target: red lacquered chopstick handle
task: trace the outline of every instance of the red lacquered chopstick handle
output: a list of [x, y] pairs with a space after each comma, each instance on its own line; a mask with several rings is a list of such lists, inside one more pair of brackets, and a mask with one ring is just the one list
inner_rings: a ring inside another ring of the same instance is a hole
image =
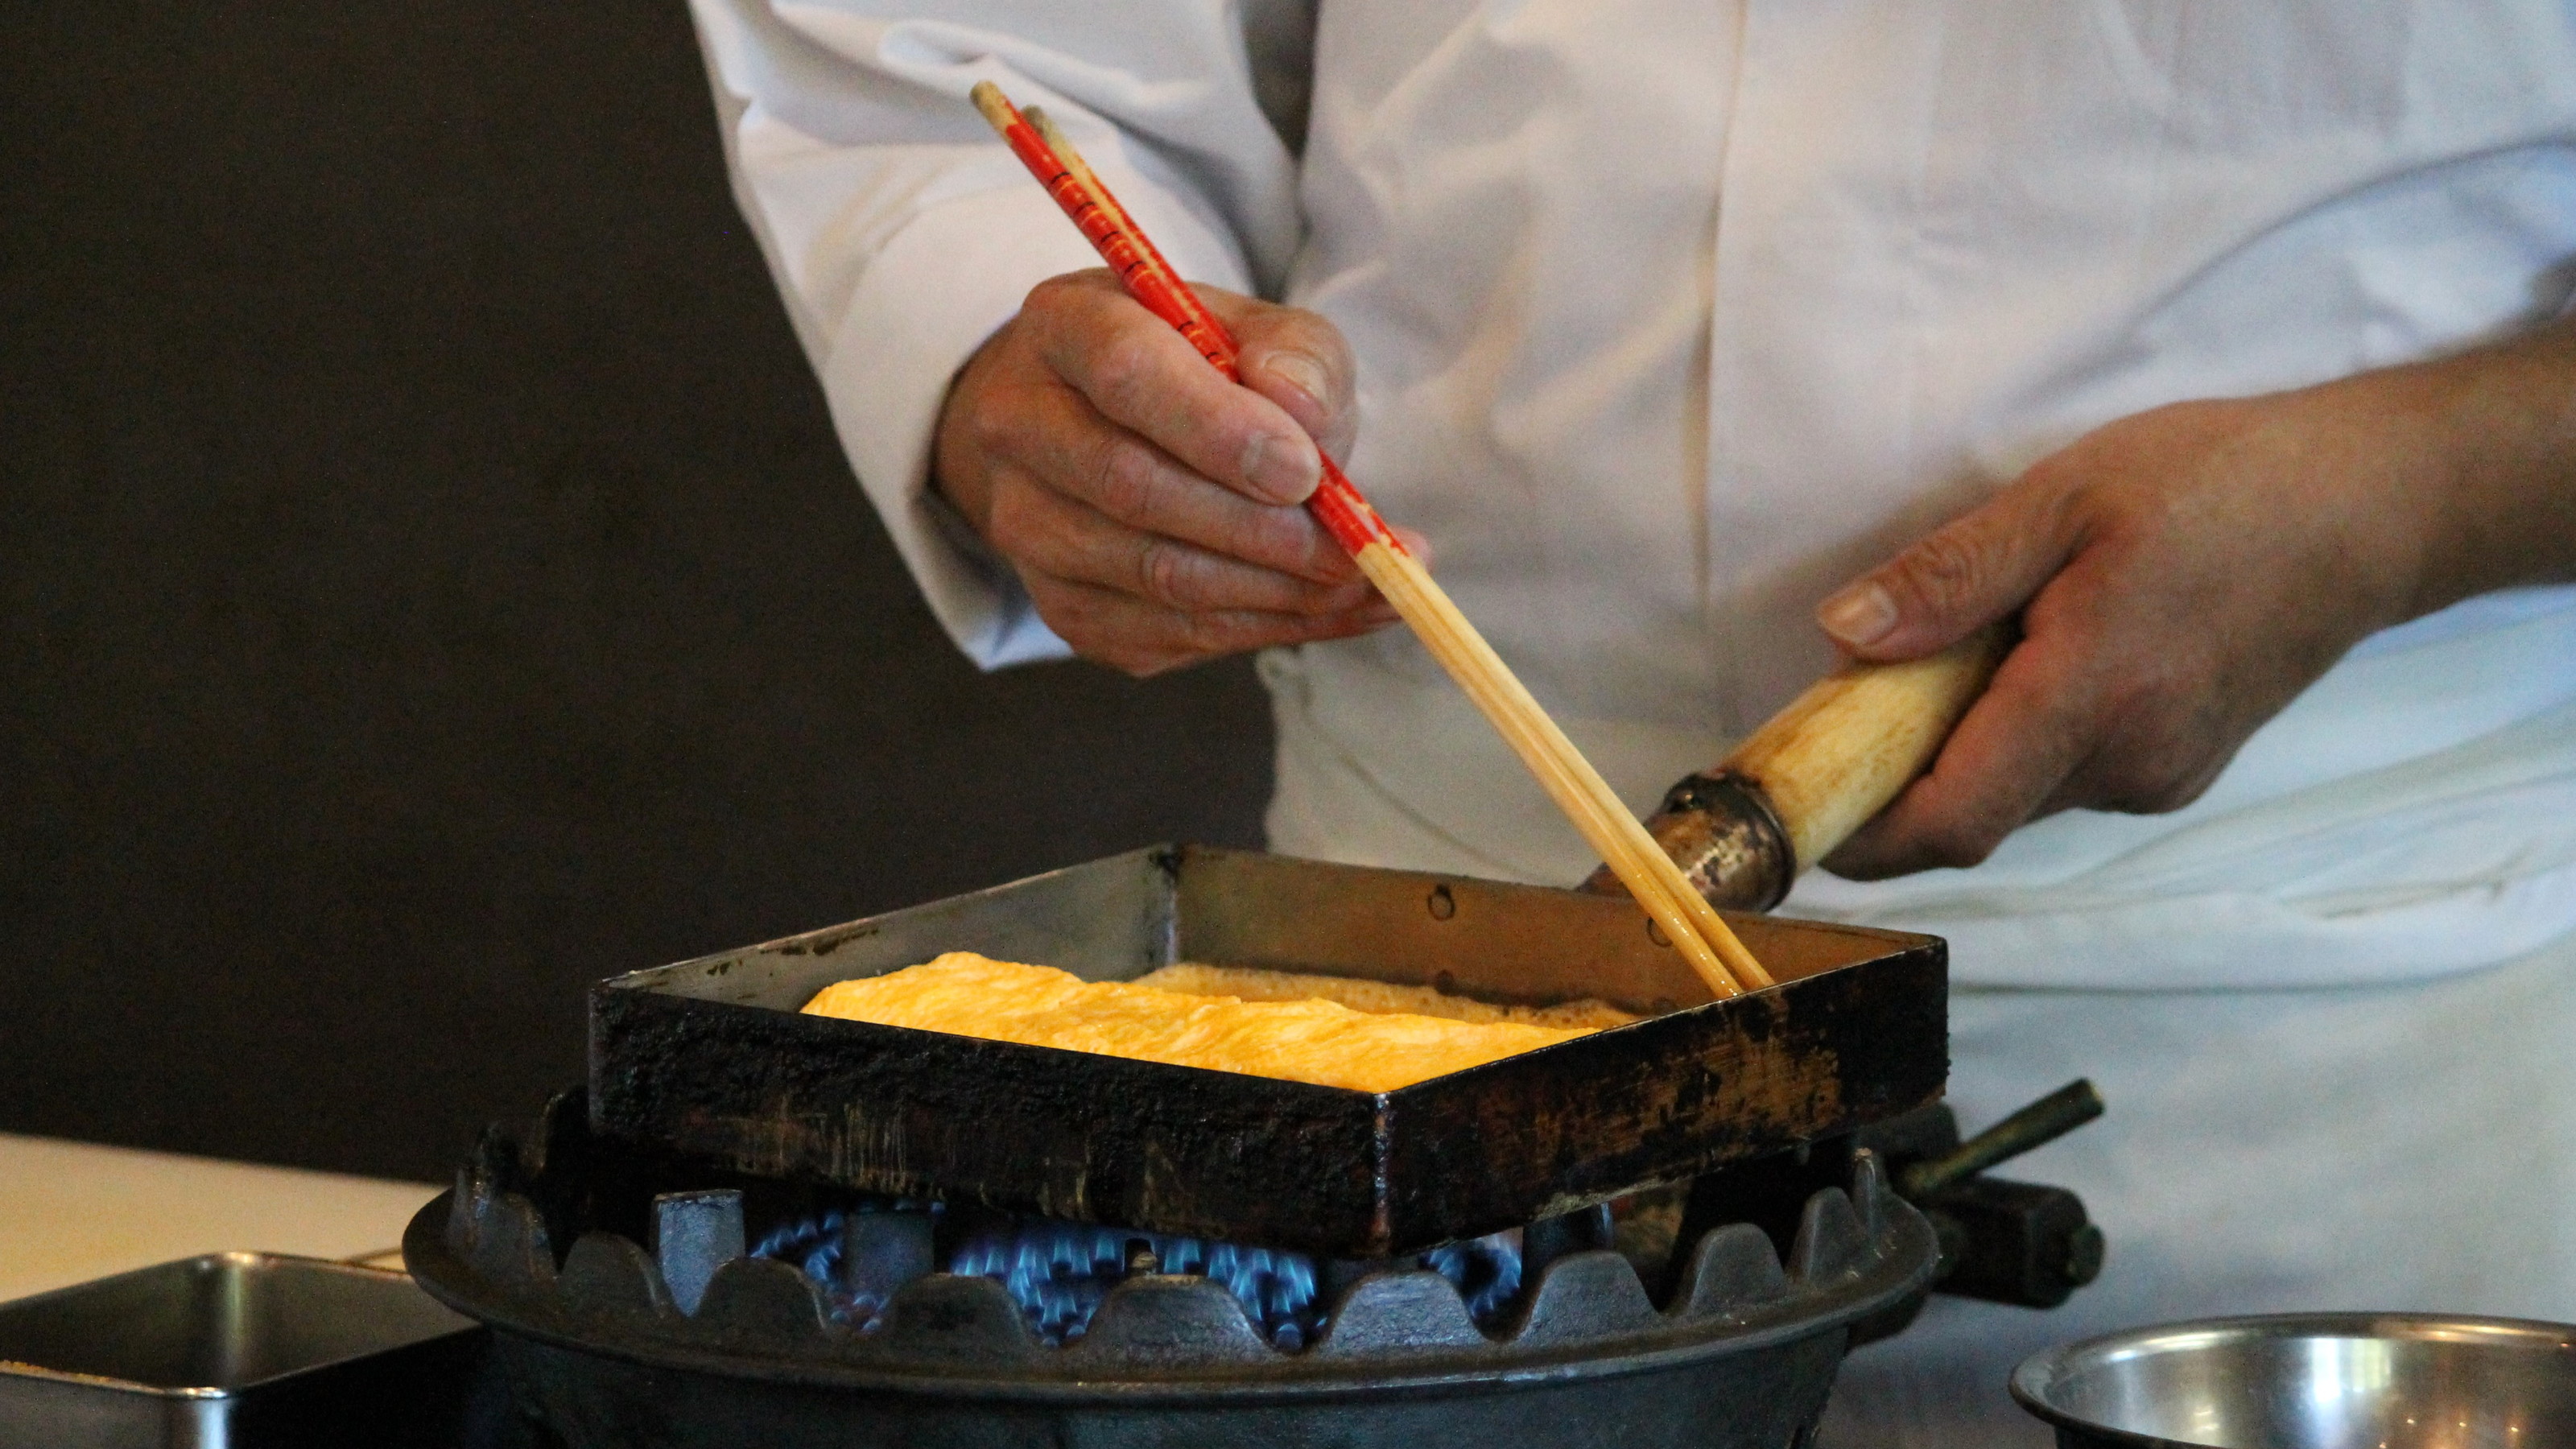
[[1219, 323], [1186, 287], [1177, 284], [1169, 265], [1142, 235], [1127, 224], [1103, 188], [1097, 201], [1081, 179], [1017, 113], [1003, 134], [1013, 150], [1114, 271], [1131, 295], [1184, 335], [1209, 363], [1239, 382], [1235, 344]]
[[1410, 552], [1328, 455], [1322, 458], [1322, 479], [1304, 507], [1354, 557], [1370, 543], [1379, 543], [1398, 553]]
[[[1088, 239], [1132, 297], [1182, 334], [1205, 359], [1231, 380], [1241, 382], [1236, 341], [1128, 215], [1096, 175], [1074, 157], [1061, 156], [997, 90], [986, 83], [976, 87], [976, 102], [1026, 167]], [[1351, 555], [1376, 542], [1398, 553], [1409, 552], [1329, 455], [1322, 457], [1322, 480], [1304, 506]]]

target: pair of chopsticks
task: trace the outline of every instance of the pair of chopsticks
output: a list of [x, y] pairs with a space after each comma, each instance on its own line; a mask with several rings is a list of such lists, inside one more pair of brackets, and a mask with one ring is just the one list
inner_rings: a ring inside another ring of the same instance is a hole
[[[1320, 485], [1306, 504], [1499, 732], [1562, 811], [1721, 1000], [1774, 981], [1636, 819], [1328, 455], [1324, 457]], [[971, 91], [979, 110], [1113, 269], [1130, 295], [1181, 333], [1219, 372], [1240, 383], [1235, 341], [1109, 192], [1057, 126], [1036, 107], [1023, 114], [989, 81]]]

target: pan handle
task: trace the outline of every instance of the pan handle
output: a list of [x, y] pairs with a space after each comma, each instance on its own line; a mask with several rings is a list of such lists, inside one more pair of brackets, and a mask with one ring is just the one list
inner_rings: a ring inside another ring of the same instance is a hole
[[[1766, 911], [1785, 897], [1794, 879], [1858, 830], [1930, 764], [1958, 720], [1985, 688], [2015, 639], [2010, 626], [1998, 622], [1927, 658], [1892, 664], [1849, 664], [1814, 685], [1752, 734], [1719, 765], [1677, 782], [1646, 827], [1708, 899], [1721, 907]], [[1585, 881], [1585, 889], [1614, 894], [1623, 889], [1604, 866]]]

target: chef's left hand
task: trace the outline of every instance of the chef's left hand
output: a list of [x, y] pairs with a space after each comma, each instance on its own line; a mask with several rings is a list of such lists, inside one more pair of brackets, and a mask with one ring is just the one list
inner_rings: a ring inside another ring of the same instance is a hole
[[1862, 880], [1982, 861], [2014, 827], [2064, 808], [2167, 812], [2198, 798], [2247, 738], [2365, 635], [2487, 589], [2576, 575], [2576, 329], [2562, 324], [2499, 347], [2267, 397], [2175, 404], [2110, 423], [2039, 463], [1989, 500], [1825, 601], [1817, 618], [1847, 652], [1866, 661], [1917, 658], [2018, 611], [2024, 635], [1924, 776], [1823, 864]]

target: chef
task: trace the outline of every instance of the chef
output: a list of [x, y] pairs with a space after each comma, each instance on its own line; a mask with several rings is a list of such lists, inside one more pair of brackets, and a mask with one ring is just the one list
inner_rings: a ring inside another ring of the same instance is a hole
[[[1843, 655], [1902, 660], [2009, 617], [2024, 637], [1929, 773], [1792, 895], [1785, 912], [1936, 932], [1952, 942], [1954, 1101], [1972, 1127], [2078, 1074], [2101, 1084], [2113, 1114], [2030, 1164], [2087, 1196], [2114, 1247], [2103, 1279], [2055, 1314], [1951, 1300], [1846, 1367], [1827, 1441], [1846, 1445], [2046, 1443], [2000, 1389], [2023, 1352], [2109, 1327], [2222, 1312], [2390, 1307], [2576, 1319], [2576, 579], [2576, 7], [2559, 0], [1716, 0], [1042, 5], [1030, 0], [693, 0], [734, 178], [861, 479], [942, 624], [985, 667], [1077, 653], [1140, 674], [1256, 649], [1279, 733], [1272, 846], [1308, 856], [1570, 884], [1593, 862], [1503, 746], [1297, 504], [1333, 452], [1632, 806], [1705, 764]], [[1242, 339], [1246, 388], [1231, 387], [1117, 288], [963, 99], [980, 78], [1046, 107]]]

